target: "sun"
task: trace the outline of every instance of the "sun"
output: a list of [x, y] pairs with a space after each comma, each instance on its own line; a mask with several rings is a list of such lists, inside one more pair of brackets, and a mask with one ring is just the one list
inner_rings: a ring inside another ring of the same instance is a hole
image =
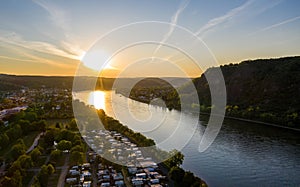
[[106, 68], [108, 63], [110, 59], [110, 56], [106, 51], [102, 50], [93, 50], [86, 52], [83, 56], [81, 61], [82, 61], [85, 66], [93, 70], [100, 71]]

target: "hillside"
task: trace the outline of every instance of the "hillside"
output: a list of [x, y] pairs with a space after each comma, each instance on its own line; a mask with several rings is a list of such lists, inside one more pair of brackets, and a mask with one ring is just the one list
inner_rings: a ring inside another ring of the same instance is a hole
[[[221, 66], [226, 86], [227, 94], [227, 115], [261, 120], [290, 126], [299, 126], [300, 101], [299, 97], [300, 93], [300, 57], [284, 57], [286, 58], [270, 59], [262, 59], [242, 62], [238, 64], [233, 64]], [[201, 77], [194, 80], [194, 84], [197, 88], [200, 101], [209, 106], [209, 89], [204, 74]]]
[[[226, 116], [230, 116], [256, 120], [273, 123], [286, 126], [299, 127], [300, 125], [299, 117], [300, 109], [300, 57], [285, 57], [276, 59], [263, 59], [244, 61], [238, 64], [233, 64], [225, 65], [220, 67], [223, 74], [226, 86], [227, 96]], [[140, 88], [145, 85], [145, 81], [137, 84], [131, 91], [130, 97], [134, 99], [149, 103], [154, 98], [153, 95], [157, 95], [165, 101], [168, 108], [172, 108], [180, 110], [181, 105], [185, 105], [190, 106], [191, 110], [205, 112], [210, 112], [211, 107], [209, 86], [204, 74], [211, 71], [215, 68], [210, 68], [200, 77], [192, 80], [192, 81], [181, 86], [179, 93], [182, 97], [187, 98], [188, 103], [180, 103], [178, 94], [167, 86], [161, 86], [162, 83], [155, 85], [156, 80], [152, 82], [152, 88], [148, 87]], [[163, 95], [154, 93], [153, 88], [158, 86], [166, 90]], [[197, 107], [193, 102], [192, 98], [198, 98], [202, 106]], [[144, 99], [146, 93], [152, 93], [152, 98]], [[197, 92], [193, 91], [192, 86], [197, 88]], [[146, 84], [149, 85], [149, 79]], [[139, 93], [138, 90], [144, 90]], [[140, 100], [142, 95], [143, 100]]]

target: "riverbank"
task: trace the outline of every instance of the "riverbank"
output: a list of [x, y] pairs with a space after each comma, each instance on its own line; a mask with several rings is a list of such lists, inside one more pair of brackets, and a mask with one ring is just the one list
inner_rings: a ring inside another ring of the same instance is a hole
[[[281, 128], [289, 130], [291, 130], [295, 131], [300, 132], [300, 129], [291, 127], [288, 127], [280, 125], [270, 123], [254, 120], [253, 120], [242, 118], [228, 116], [224, 116], [225, 119], [228, 119], [241, 121], [245, 122], [258, 124], [270, 126], [274, 127]], [[200, 115], [204, 115], [208, 116], [213, 115], [213, 114], [202, 112], [201, 111]]]
[[[284, 129], [291, 130], [295, 131], [300, 132], [300, 129], [298, 128], [290, 127], [276, 124], [262, 121], [253, 120], [244, 118], [234, 117], [226, 115], [225, 114], [224, 118], [229, 119], [241, 121], [246, 122], [253, 123], [270, 126], [278, 128], [282, 128]], [[143, 103], [147, 104], [151, 104], [149, 102], [147, 99], [142, 99], [138, 97], [127, 97], [126, 94], [124, 94], [121, 92], [116, 93], [119, 94], [130, 99]], [[158, 102], [158, 103], [153, 102], [151, 105], [153, 105], [161, 107], [165, 107], [166, 106]], [[200, 112], [200, 115], [211, 115], [210, 113], [202, 112]], [[167, 108], [170, 110], [175, 109], [173, 110], [178, 110], [173, 108]], [[196, 113], [195, 111], [191, 111], [192, 113]], [[179, 109], [178, 111], [180, 111]]]

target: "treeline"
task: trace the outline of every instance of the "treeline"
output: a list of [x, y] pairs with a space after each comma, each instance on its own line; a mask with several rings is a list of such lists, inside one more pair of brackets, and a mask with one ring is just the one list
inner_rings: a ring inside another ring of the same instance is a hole
[[[238, 64], [232, 64], [219, 66], [222, 72], [224, 77], [227, 95], [226, 115], [229, 116], [274, 123], [280, 125], [299, 128], [300, 122], [300, 101], [299, 97], [300, 93], [300, 57], [285, 57], [276, 59], [264, 59], [244, 61]], [[156, 93], [165, 92], [158, 89], [153, 90], [155, 93], [149, 88], [137, 86], [130, 91], [130, 97], [136, 100], [143, 101], [139, 98], [143, 98], [144, 102], [149, 103], [154, 98], [149, 96], [154, 95], [164, 100], [166, 107], [180, 110], [183, 105], [193, 111], [199, 112], [209, 113], [214, 106], [211, 103], [211, 98], [209, 85], [205, 75], [215, 70], [217, 68], [209, 68], [201, 77], [194, 79], [189, 82], [184, 84], [177, 90], [166, 92], [167, 94], [161, 96]], [[193, 99], [198, 99], [201, 105], [197, 104]], [[181, 97], [185, 102], [180, 101]], [[169, 87], [165, 90], [171, 90]], [[146, 99], [143, 97], [149, 97]]]
[[[300, 102], [299, 98], [300, 92], [300, 57], [284, 57], [286, 58], [251, 60], [242, 62], [238, 64], [233, 64], [225, 65], [220, 67], [224, 77], [227, 94], [227, 100], [226, 115], [236, 117], [273, 123], [286, 126], [297, 127], [299, 128], [300, 120]], [[203, 106], [202, 109], [212, 107], [210, 101], [209, 87], [204, 73], [201, 77], [194, 80], [193, 83], [197, 89], [200, 102]], [[211, 71], [210, 69], [206, 71]]]

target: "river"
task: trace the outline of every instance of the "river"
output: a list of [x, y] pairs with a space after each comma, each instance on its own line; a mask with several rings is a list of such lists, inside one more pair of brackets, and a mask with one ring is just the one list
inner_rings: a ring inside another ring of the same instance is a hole
[[[189, 170], [206, 181], [209, 186], [300, 186], [300, 139], [299, 132], [295, 132], [290, 130], [251, 123], [226, 119], [217, 137], [210, 147], [204, 152], [198, 152], [198, 148], [201, 137], [206, 127], [205, 119], [199, 121], [197, 115], [190, 113], [184, 113], [174, 110], [170, 111], [164, 108], [150, 105], [131, 100], [112, 91], [107, 91], [103, 92], [77, 92], [75, 97], [89, 104], [94, 104], [96, 108], [103, 108], [107, 114], [117, 119], [123, 124], [136, 131], [140, 132], [146, 136], [155, 140], [159, 147], [169, 150], [175, 148], [180, 150], [185, 156], [183, 166], [184, 170]], [[185, 128], [180, 128], [180, 133], [174, 133], [175, 129], [179, 126], [178, 123], [183, 124]], [[165, 140], [172, 136], [171, 143], [165, 145]]]

